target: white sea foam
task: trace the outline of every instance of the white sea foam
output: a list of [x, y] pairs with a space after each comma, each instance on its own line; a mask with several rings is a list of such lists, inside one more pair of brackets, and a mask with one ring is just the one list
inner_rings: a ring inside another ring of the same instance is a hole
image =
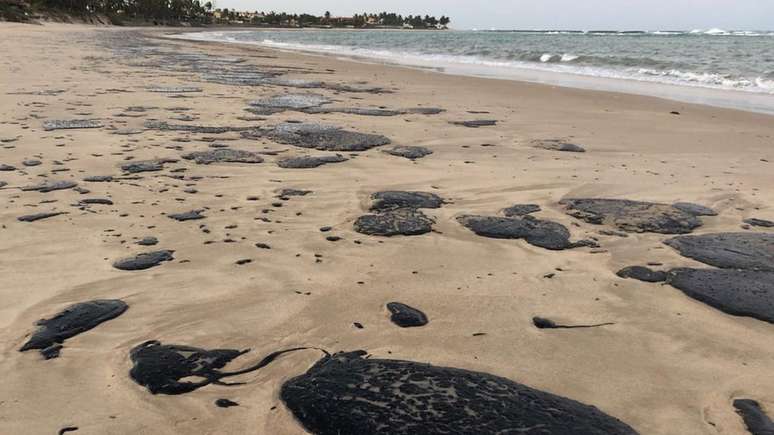
[[725, 30], [717, 28], [713, 28], [705, 31], [703, 33], [707, 35], [726, 35], [730, 33]]
[[717, 28], [713, 28], [711, 29], [696, 29], [692, 30], [687, 34], [695, 34], [711, 36], [774, 36], [774, 32], [755, 31], [743, 30], [728, 31], [723, 29]]
[[769, 80], [759, 77], [755, 79], [755, 83], [759, 88], [770, 91], [768, 92], [774, 94], [774, 80]]
[[675, 82], [676, 84], [685, 83], [730, 89], [738, 89], [745, 90], [756, 85], [748, 79], [732, 79], [726, 76], [719, 74], [686, 72], [672, 69], [664, 71], [643, 68], [638, 70], [640, 74], [650, 77], [659, 77], [667, 79], [671, 82]]
[[547, 53], [540, 56], [540, 61], [543, 63], [566, 62], [571, 62], [578, 59], [580, 57], [578, 56], [566, 53], [561, 55]]

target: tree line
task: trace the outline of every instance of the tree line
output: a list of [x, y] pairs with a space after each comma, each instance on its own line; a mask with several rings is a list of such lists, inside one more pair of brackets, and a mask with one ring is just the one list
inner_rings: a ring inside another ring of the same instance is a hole
[[[225, 24], [248, 24], [287, 27], [322, 26], [329, 27], [395, 27], [434, 28], [447, 26], [451, 20], [445, 16], [438, 17], [427, 15], [402, 15], [388, 12], [355, 14], [351, 17], [333, 17], [329, 11], [322, 15], [277, 13], [273, 11], [267, 13], [245, 12], [226, 9], [214, 9], [213, 1], [197, 0], [31, 0], [32, 10], [41, 12], [52, 11], [59, 11], [77, 15], [104, 15], [117, 23], [128, 21], [145, 21], [163, 24], [174, 24], [181, 23], [204, 24], [218, 23]], [[8, 1], [24, 4], [24, 0], [0, 0], [1, 3]]]
[[409, 15], [405, 17], [399, 14], [393, 13], [382, 12], [378, 14], [370, 14], [354, 15], [355, 27], [360, 27], [369, 24], [375, 24], [387, 26], [400, 26], [409, 25], [415, 28], [433, 28], [439, 25], [446, 26], [450, 23], [450, 18], [443, 16], [437, 18], [434, 16], [426, 15], [423, 17], [420, 15]]
[[[445, 27], [451, 22], [450, 18], [445, 16], [438, 17], [427, 15], [411, 15], [403, 16], [399, 14], [385, 12], [356, 14], [351, 17], [333, 17], [331, 13], [327, 12], [322, 16], [316, 16], [308, 14], [297, 14], [277, 13], [273, 11], [266, 13], [252, 13], [250, 19], [251, 24], [259, 24], [282, 26], [328, 26], [337, 27], [350, 26], [358, 28], [372, 26], [399, 27], [410, 26], [414, 28], [435, 28], [439, 26]], [[244, 14], [230, 10], [229, 19], [237, 20]]]
[[32, 0], [32, 10], [44, 12], [49, 11], [59, 11], [84, 16], [102, 14], [114, 20], [119, 21], [126, 19], [149, 20], [158, 20], [168, 23], [190, 22], [195, 23], [208, 23], [212, 6], [212, 2], [203, 3], [199, 0]]

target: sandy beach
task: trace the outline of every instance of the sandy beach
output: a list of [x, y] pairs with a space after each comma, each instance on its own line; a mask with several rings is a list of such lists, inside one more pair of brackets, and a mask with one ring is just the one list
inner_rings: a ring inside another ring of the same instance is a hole
[[[774, 221], [774, 116], [638, 96], [460, 76], [259, 48], [163, 38], [177, 30], [1, 23], [0, 32], [0, 173], [2, 261], [0, 265], [0, 434], [54, 434], [67, 427], [75, 434], [310, 434], [279, 395], [285, 382], [308, 371], [324, 354], [315, 348], [284, 354], [261, 369], [216, 381], [182, 394], [155, 394], [129, 373], [136, 365], [129, 353], [148, 341], [207, 349], [250, 350], [219, 368], [234, 373], [276, 351], [299, 347], [321, 348], [331, 353], [364, 350], [375, 359], [396, 359], [491, 374], [597, 408], [642, 434], [749, 434], [732, 402], [750, 398], [774, 416], [774, 330], [771, 298], [739, 316], [693, 297], [673, 279], [654, 283], [616, 276], [620, 269], [637, 265], [679, 276], [678, 268], [704, 269], [721, 265], [689, 258], [667, 240], [687, 234], [744, 233], [764, 235], [773, 230], [744, 220]], [[127, 310], [64, 341], [58, 357], [47, 359], [36, 350], [19, 351], [37, 329], [36, 324], [79, 302], [120, 299]], [[623, 199], [660, 204], [635, 216], [595, 219], [573, 211], [571, 199]], [[378, 208], [373, 194], [388, 191], [436, 194], [442, 205]], [[429, 320], [425, 326], [402, 328], [390, 320], [389, 302], [399, 302], [420, 310]], [[498, 217], [497, 225], [523, 225], [524, 237], [488, 237], [468, 216]], [[122, 271], [120, 260], [148, 252], [167, 252], [156, 266]], [[673, 217], [679, 231], [637, 227], [657, 212]], [[392, 230], [419, 227], [417, 234], [384, 236], [367, 230], [375, 222]], [[540, 211], [505, 218], [502, 210], [517, 204], [536, 204]], [[684, 202], [710, 207], [717, 215], [682, 211], [670, 205]], [[537, 328], [535, 316], [563, 325], [606, 325], [583, 328]], [[91, 120], [77, 128], [60, 129], [55, 120]], [[320, 124], [334, 126], [357, 135], [302, 128]], [[764, 275], [762, 291], [774, 295], [774, 284]], [[581, 146], [586, 152], [562, 152], [566, 143]], [[774, 243], [760, 253], [770, 266]], [[216, 407], [217, 399], [229, 399], [239, 406]], [[497, 121], [473, 129], [464, 121]], [[426, 155], [402, 158], [403, 148]], [[750, 273], [774, 273], [760, 266]], [[349, 149], [338, 141], [359, 142]]]

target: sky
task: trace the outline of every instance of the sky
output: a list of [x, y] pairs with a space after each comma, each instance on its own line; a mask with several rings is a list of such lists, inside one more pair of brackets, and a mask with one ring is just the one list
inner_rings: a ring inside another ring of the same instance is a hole
[[328, 10], [335, 16], [349, 16], [355, 13], [387, 11], [400, 13], [404, 15], [428, 14], [437, 16], [446, 15], [452, 18], [452, 27], [459, 29], [561, 29], [584, 30], [686, 30], [719, 28], [727, 30], [774, 30], [774, 0], [258, 0], [257, 0], [215, 0], [215, 6], [221, 8], [298, 13], [304, 12], [319, 15]]

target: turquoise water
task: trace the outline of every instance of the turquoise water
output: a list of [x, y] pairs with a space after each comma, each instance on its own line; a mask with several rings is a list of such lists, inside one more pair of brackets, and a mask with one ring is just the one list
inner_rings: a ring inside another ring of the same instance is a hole
[[536, 77], [543, 73], [589, 78], [610, 79], [724, 91], [742, 92], [742, 97], [755, 94], [774, 98], [774, 32], [730, 32], [715, 29], [707, 31], [664, 32], [592, 32], [542, 31], [405, 31], [311, 30], [289, 31], [275, 30], [211, 32], [188, 34], [185, 38], [213, 40], [357, 57], [402, 64], [472, 72], [478, 75], [504, 76], [521, 72]]

